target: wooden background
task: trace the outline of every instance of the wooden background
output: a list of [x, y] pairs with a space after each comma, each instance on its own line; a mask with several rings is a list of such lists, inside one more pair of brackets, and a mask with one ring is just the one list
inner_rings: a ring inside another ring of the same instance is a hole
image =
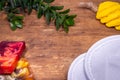
[[37, 19], [36, 14], [34, 11], [31, 15], [26, 15], [24, 22], [24, 28], [22, 29], [18, 29], [15, 31], [11, 31], [9, 27], [9, 24], [6, 19], [6, 15], [4, 13], [0, 13], [0, 41], [7, 41], [5, 40], [12, 41], [25, 41], [26, 43], [27, 48], [26, 49], [25, 56], [28, 60], [30, 62], [31, 68], [33, 72], [34, 76], [36, 80], [67, 80], [67, 75], [69, 67], [73, 60], [78, 56], [82, 54], [88, 50], [95, 42], [105, 37], [112, 35], [120, 34], [120, 31], [117, 31], [113, 28], [108, 28], [103, 24], [100, 23], [95, 17], [95, 13], [87, 9], [78, 8], [79, 2], [84, 1], [93, 1], [96, 5], [105, 0], [54, 0], [56, 1], [52, 4], [55, 5], [64, 5], [65, 7], [65, 9], [70, 8], [71, 10], [70, 14], [77, 14], [77, 16], [75, 19], [75, 26], [71, 27], [69, 33], [67, 34], [64, 32], [60, 30], [61, 31], [56, 31], [53, 23], [51, 23], [48, 27], [45, 22], [44, 17], [40, 18], [42, 19]]

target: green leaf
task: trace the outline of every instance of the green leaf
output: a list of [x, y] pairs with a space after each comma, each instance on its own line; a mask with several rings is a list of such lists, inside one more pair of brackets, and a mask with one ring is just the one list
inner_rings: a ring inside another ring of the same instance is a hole
[[15, 15], [12, 13], [8, 13], [10, 14], [7, 14], [8, 21], [12, 21], [12, 20]]
[[8, 14], [8, 19], [10, 23], [10, 26], [12, 30], [16, 30], [16, 28], [22, 28], [23, 24], [22, 21], [24, 17], [22, 16], [16, 16], [15, 14], [11, 13]]
[[51, 9], [56, 10], [61, 10], [65, 7], [63, 6], [51, 6]]
[[42, 0], [46, 3], [51, 3], [55, 0]]
[[53, 10], [51, 10], [51, 16], [52, 20], [56, 19], [57, 15], [57, 13]]
[[26, 7], [27, 7], [27, 3], [28, 4], [30, 0], [23, 0], [25, 1], [21, 1], [23, 2], [23, 6]]
[[65, 10], [58, 13], [60, 14], [66, 14], [70, 12], [70, 9]]
[[17, 20], [15, 22], [16, 27], [21, 28], [23, 27], [21, 26], [23, 26], [21, 21]]
[[57, 21], [55, 21], [56, 30], [58, 31], [60, 28], [61, 27]]
[[64, 23], [63, 26], [65, 32], [68, 33], [69, 31], [69, 26]]
[[49, 26], [51, 19], [51, 13], [48, 11], [47, 10], [45, 14], [46, 22]]
[[43, 10], [40, 6], [38, 7], [37, 16], [39, 18], [41, 18], [43, 14]]
[[20, 12], [20, 9], [15, 9], [11, 10], [11, 12], [16, 14], [20, 14], [21, 10]]
[[37, 3], [33, 3], [32, 8], [37, 11], [39, 6], [40, 8], [41, 6]]
[[63, 24], [65, 19], [65, 16], [59, 16], [61, 15], [57, 16], [56, 21], [55, 19], [56, 30], [59, 30]]
[[8, 16], [10, 18], [14, 17], [15, 15], [13, 13], [9, 13]]
[[2, 2], [0, 2], [0, 12], [2, 10], [3, 6], [2, 7]]
[[15, 14], [11, 13], [9, 13], [7, 17], [8, 17], [8, 19], [10, 22], [14, 20], [15, 21], [16, 20], [20, 20], [21, 21], [25, 18], [22, 16], [16, 16]]
[[61, 27], [60, 20], [58, 17], [55, 21], [56, 30], [58, 31], [60, 28]]
[[72, 18], [72, 19], [76, 17], [78, 15], [66, 15], [67, 18]]
[[41, 5], [43, 9], [43, 10], [45, 13], [48, 9], [49, 11], [49, 5], [45, 4], [43, 5]]
[[65, 15], [66, 19], [65, 21], [66, 25], [71, 26], [75, 25], [74, 24], [74, 17], [75, 19], [76, 15]]
[[24, 3], [24, 0], [18, 0], [18, 2], [21, 8], [25, 11], [26, 7], [25, 9]]
[[14, 19], [17, 20], [23, 20], [24, 18], [24, 16], [15, 16]]
[[10, 22], [10, 27], [13, 31], [17, 29], [17, 28], [14, 22]]
[[66, 23], [66, 25], [71, 26], [75, 25], [74, 24], [74, 20], [71, 18], [70, 18], [65, 21]]
[[34, 0], [35, 3], [38, 3], [42, 1], [43, 0]]
[[27, 8], [28, 10], [28, 14], [31, 14], [32, 10], [32, 3], [30, 0], [30, 4], [29, 2]]
[[15, 4], [14, 0], [9, 0], [12, 8], [15, 8]]

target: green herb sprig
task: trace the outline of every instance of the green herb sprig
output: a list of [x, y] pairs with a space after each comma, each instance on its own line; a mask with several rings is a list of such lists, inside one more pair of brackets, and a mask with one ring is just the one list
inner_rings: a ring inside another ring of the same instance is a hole
[[52, 6], [50, 3], [54, 2], [54, 0], [0, 0], [0, 11], [5, 11], [7, 14], [7, 18], [10, 23], [10, 26], [12, 30], [16, 30], [18, 28], [22, 28], [23, 26], [23, 22], [24, 16], [22, 15], [18, 15], [21, 14], [28, 13], [26, 14], [30, 15], [33, 9], [34, 10], [37, 12], [37, 17], [40, 18], [43, 16], [44, 16], [46, 20], [46, 24], [48, 24], [48, 25], [53, 21], [56, 27], [56, 30], [60, 30], [58, 29], [63, 28], [66, 33], [68, 33], [69, 29], [69, 27], [74, 25], [74, 17], [75, 19], [76, 15], [69, 15], [70, 9], [63, 10], [64, 6]]

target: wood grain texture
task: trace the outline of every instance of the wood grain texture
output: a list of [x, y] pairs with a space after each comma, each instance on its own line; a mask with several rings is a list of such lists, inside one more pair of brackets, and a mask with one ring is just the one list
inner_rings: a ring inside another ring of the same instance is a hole
[[79, 2], [84, 1], [92, 1], [97, 4], [105, 0], [60, 0], [54, 0], [56, 1], [52, 4], [55, 5], [64, 5], [65, 7], [65, 9], [70, 8], [71, 10], [70, 14], [77, 14], [77, 16], [75, 19], [75, 26], [71, 27], [69, 33], [67, 34], [61, 30], [60, 31], [56, 31], [53, 23], [51, 23], [48, 27], [45, 22], [44, 17], [40, 18], [42, 19], [37, 19], [36, 14], [34, 11], [31, 15], [26, 15], [25, 19], [24, 28], [22, 29], [18, 29], [15, 31], [11, 31], [9, 28], [9, 24], [6, 19], [6, 15], [2, 12], [1, 14], [0, 12], [0, 41], [8, 40], [9, 41], [25, 41], [26, 43], [27, 48], [25, 54], [25, 56], [28, 60], [30, 62], [31, 68], [34, 74], [36, 80], [67, 80], [67, 75], [69, 67], [72, 62], [75, 58], [88, 50], [92, 44], [93, 44], [97, 41], [105, 37], [112, 35], [120, 34], [120, 31], [117, 31], [113, 28], [108, 28], [103, 24], [100, 23], [95, 17], [95, 13], [87, 9], [83, 9], [78, 7]]

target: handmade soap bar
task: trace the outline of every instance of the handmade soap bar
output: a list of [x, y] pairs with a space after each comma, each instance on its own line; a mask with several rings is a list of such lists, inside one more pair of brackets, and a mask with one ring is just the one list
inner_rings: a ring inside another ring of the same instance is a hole
[[21, 41], [4, 41], [0, 42], [0, 74], [10, 74], [15, 70], [17, 63], [21, 56], [25, 48], [25, 42]]
[[97, 19], [101, 19], [100, 20], [101, 23], [105, 23], [107, 27], [113, 27], [117, 30], [120, 30], [120, 3], [118, 2], [108, 1], [107, 1], [100, 3], [100, 4], [98, 8], [98, 10], [96, 16]]

